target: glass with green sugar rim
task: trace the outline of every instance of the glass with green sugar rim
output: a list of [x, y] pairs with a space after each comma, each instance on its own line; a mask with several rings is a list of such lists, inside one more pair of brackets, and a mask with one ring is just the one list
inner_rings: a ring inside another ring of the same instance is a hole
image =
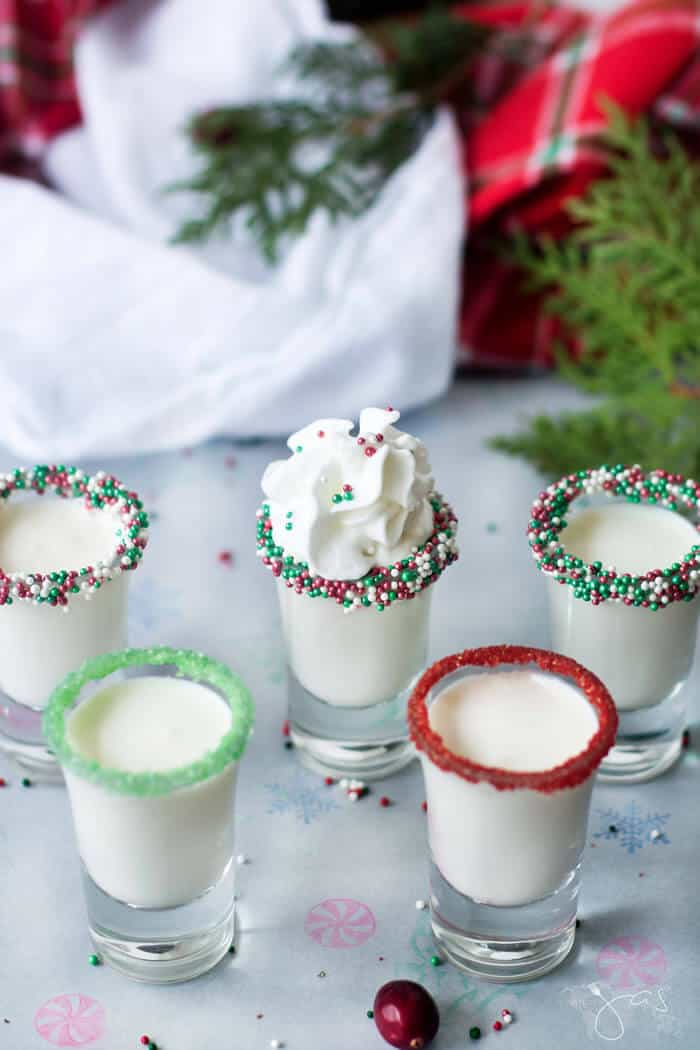
[[253, 701], [245, 685], [230, 668], [198, 652], [164, 647], [129, 649], [99, 656], [66, 677], [53, 692], [44, 716], [45, 736], [63, 771], [69, 794], [80, 855], [90, 934], [101, 956], [121, 972], [138, 980], [160, 983], [186, 980], [210, 969], [232, 947], [235, 931], [234, 888], [234, 797], [238, 764], [244, 752], [253, 724]]

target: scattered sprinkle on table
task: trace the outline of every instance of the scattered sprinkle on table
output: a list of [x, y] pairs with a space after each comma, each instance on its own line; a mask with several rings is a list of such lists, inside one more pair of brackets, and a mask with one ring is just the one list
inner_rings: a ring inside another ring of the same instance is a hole
[[657, 840], [661, 837], [662, 832], [655, 828], [650, 831], [650, 838], [653, 842]]
[[7, 782], [5, 778], [4, 777], [0, 777], [0, 788], [6, 787], [7, 786]]
[[293, 749], [294, 745], [292, 741], [288, 739], [284, 741], [284, 745], [285, 749], [289, 750]]
[[369, 1019], [373, 1019], [374, 1015], [374, 1011], [371, 1009], [366, 1010], [366, 1014]]
[[324, 978], [327, 976], [326, 971], [322, 970], [318, 972], [317, 976], [320, 978]]
[[380, 806], [384, 808], [388, 807], [392, 805], [392, 800], [386, 796], [382, 796], [379, 801]]
[[335, 784], [334, 778], [330, 776], [326, 776], [324, 779], [324, 784], [327, 786], [331, 786]]
[[270, 1041], [270, 1047], [274, 1050], [280, 1050], [285, 1046], [284, 1042], [278, 1039], [274, 1039]]
[[421, 899], [417, 899], [415, 903], [416, 910], [425, 910], [427, 907], [427, 902]]
[[504, 1025], [510, 1025], [514, 1019], [512, 1014], [510, 1010], [506, 1008], [501, 1010], [501, 1014], [502, 1020]]
[[101, 964], [101, 960], [98, 954], [93, 953], [88, 956], [88, 961], [91, 966], [96, 967]]
[[616, 825], [613, 824], [609, 825], [608, 830], [611, 834], [616, 834], [618, 829]]
[[250, 863], [250, 859], [247, 855], [243, 854], [239, 854], [236, 858], [236, 863], [240, 866], [246, 865]]
[[691, 741], [690, 731], [688, 729], [684, 729], [682, 736], [682, 749], [688, 749], [690, 745]]
[[231, 565], [233, 561], [233, 552], [230, 550], [223, 550], [219, 552], [218, 561], [222, 564], [227, 565]]
[[501, 1022], [497, 1020], [497, 1021], [494, 1022], [492, 1027], [495, 1031], [499, 1031], [501, 1030], [503, 1026]]
[[423, 812], [427, 812], [428, 807], [427, 805], [427, 801], [423, 801], [421, 804], [421, 808]]
[[233, 955], [236, 953], [236, 949], [235, 944], [232, 943], [229, 948], [228, 951], [229, 954]]
[[434, 967], [439, 967], [442, 963], [442, 959], [436, 955], [432, 955], [430, 961], [431, 965]]
[[21, 781], [22, 786], [26, 788], [28, 788], [32, 786], [32, 782], [30, 778], [26, 777], [23, 777]]
[[475, 1041], [480, 1039], [481, 1035], [481, 1030], [478, 1026], [474, 1026], [469, 1029], [469, 1035], [470, 1039]]
[[498, 524], [492, 521], [487, 523], [486, 527], [486, 531], [491, 534], [498, 532]]

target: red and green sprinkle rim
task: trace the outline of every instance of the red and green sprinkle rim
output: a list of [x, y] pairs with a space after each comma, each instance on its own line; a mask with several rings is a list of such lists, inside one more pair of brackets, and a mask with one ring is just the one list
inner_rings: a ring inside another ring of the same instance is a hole
[[[80, 777], [115, 793], [141, 797], [159, 796], [209, 780], [242, 757], [252, 729], [254, 718], [253, 700], [245, 684], [229, 667], [197, 651], [157, 646], [143, 649], [132, 648], [100, 655], [87, 661], [76, 671], [69, 673], [53, 691], [43, 717], [43, 729], [49, 747], [61, 765]], [[210, 687], [220, 693], [231, 709], [231, 726], [221, 738], [217, 747], [190, 764], [170, 770], [134, 773], [104, 766], [95, 760], [87, 758], [72, 747], [68, 740], [67, 717], [81, 691], [89, 683], [99, 681], [117, 672], [131, 668], [174, 666], [176, 677], [184, 677]]]
[[122, 518], [115, 530], [115, 547], [95, 564], [71, 569], [61, 568], [45, 573], [35, 572], [7, 573], [0, 567], [0, 605], [11, 605], [16, 600], [66, 608], [74, 595], [92, 596], [115, 575], [138, 568], [147, 544], [149, 520], [137, 493], [128, 489], [116, 478], [100, 470], [92, 476], [76, 466], [52, 465], [37, 465], [32, 468], [18, 468], [8, 473], [0, 474], [0, 499], [8, 499], [15, 492], [27, 491], [42, 495], [48, 492], [65, 499], [81, 499], [89, 509], [109, 509]]
[[[486, 782], [498, 790], [514, 790], [525, 789], [548, 793], [579, 786], [593, 774], [614, 743], [618, 724], [618, 715], [613, 701], [607, 689], [598, 677], [571, 658], [543, 649], [509, 645], [501, 645], [470, 649], [448, 656], [429, 667], [420, 678], [409, 700], [407, 713], [410, 736], [417, 749], [443, 771], [453, 773], [472, 783]], [[598, 728], [582, 751], [557, 766], [543, 771], [522, 772], [481, 765], [450, 750], [442, 737], [430, 727], [427, 699], [429, 694], [443, 679], [464, 668], [492, 668], [534, 665], [544, 672], [566, 678], [582, 692], [598, 716]]]
[[694, 545], [682, 559], [665, 568], [656, 568], [639, 575], [622, 572], [612, 567], [604, 568], [600, 560], [589, 564], [567, 552], [560, 540], [562, 531], [567, 527], [566, 515], [572, 503], [581, 496], [599, 492], [612, 498], [619, 497], [633, 503], [645, 503], [676, 511], [683, 507], [693, 511], [697, 520], [693, 526], [700, 531], [700, 484], [664, 470], [645, 472], [638, 466], [618, 465], [580, 471], [567, 475], [541, 492], [532, 507], [527, 536], [530, 547], [539, 569], [561, 584], [571, 586], [575, 597], [595, 605], [608, 601], [622, 602], [626, 605], [659, 611], [676, 602], [693, 600], [700, 587], [700, 543]]
[[378, 612], [398, 601], [414, 599], [430, 585], [436, 582], [448, 566], [459, 558], [456, 537], [458, 521], [450, 505], [437, 493], [430, 493], [429, 499], [433, 512], [433, 531], [426, 541], [413, 549], [410, 555], [389, 565], [373, 567], [360, 578], [353, 580], [338, 580], [326, 578], [311, 572], [306, 562], [296, 560], [285, 552], [273, 535], [269, 504], [264, 503], [257, 513], [257, 552], [266, 567], [289, 588], [313, 598], [330, 598], [347, 610], [373, 606]]

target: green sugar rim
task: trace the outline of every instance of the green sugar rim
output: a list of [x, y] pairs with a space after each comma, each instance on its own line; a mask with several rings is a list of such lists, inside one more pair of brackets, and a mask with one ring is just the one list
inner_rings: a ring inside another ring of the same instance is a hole
[[[101, 655], [85, 662], [78, 670], [67, 675], [53, 691], [43, 717], [43, 729], [49, 746], [61, 764], [79, 776], [112, 792], [139, 797], [158, 796], [205, 781], [220, 773], [231, 763], [240, 759], [245, 749], [254, 722], [254, 706], [250, 692], [239, 677], [226, 666], [196, 651], [159, 646], [145, 649], [132, 648]], [[116, 671], [144, 665], [161, 666], [175, 664], [178, 678], [185, 676], [213, 687], [222, 693], [231, 708], [232, 724], [216, 748], [190, 764], [167, 771], [131, 773], [103, 766], [94, 759], [88, 759], [72, 748], [68, 741], [66, 715], [85, 685], [104, 678]]]

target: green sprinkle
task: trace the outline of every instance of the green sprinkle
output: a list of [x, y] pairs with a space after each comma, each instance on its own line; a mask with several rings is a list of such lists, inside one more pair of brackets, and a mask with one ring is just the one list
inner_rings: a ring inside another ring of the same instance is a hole
[[438, 967], [442, 964], [442, 960], [438, 955], [432, 955], [430, 961], [431, 965], [434, 967]]
[[498, 532], [498, 527], [497, 523], [493, 522], [488, 522], [486, 526], [486, 531], [492, 534]]
[[23, 777], [21, 781], [22, 786], [26, 788], [28, 788], [32, 786], [32, 782], [30, 778], [26, 777]]
[[481, 1038], [481, 1030], [478, 1026], [474, 1026], [469, 1029], [469, 1035], [470, 1039], [475, 1041]]
[[299, 445], [297, 445], [295, 450], [297, 453], [301, 453], [303, 450], [303, 446]]
[[374, 1012], [372, 1009], [368, 1009], [366, 1012], [367, 1017], [371, 1020], [374, 1016]]
[[334, 493], [332, 497], [332, 502], [336, 504], [340, 502], [341, 502], [342, 498], [341, 494], [337, 493]]
[[101, 964], [101, 960], [98, 955], [93, 953], [88, 956], [88, 961], [91, 966], [96, 967]]
[[354, 499], [354, 495], [352, 491], [348, 491], [344, 492], [343, 497], [346, 501], [350, 501]]

